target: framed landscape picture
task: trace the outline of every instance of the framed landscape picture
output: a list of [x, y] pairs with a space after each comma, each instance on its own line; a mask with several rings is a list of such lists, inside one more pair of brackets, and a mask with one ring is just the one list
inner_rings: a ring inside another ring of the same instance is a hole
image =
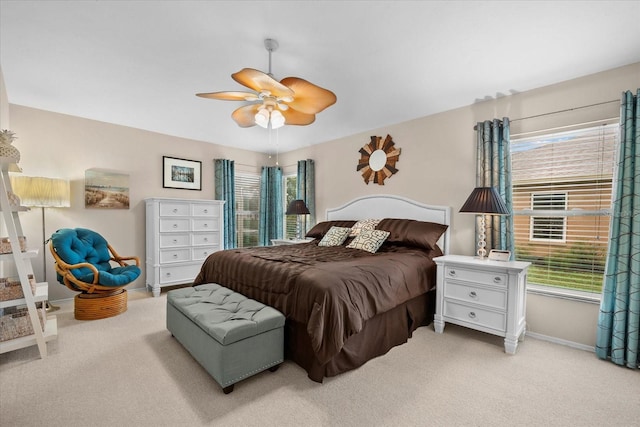
[[129, 209], [130, 205], [129, 196], [129, 175], [127, 174], [94, 168], [85, 171], [85, 208], [106, 209]]
[[201, 171], [202, 165], [200, 161], [196, 161], [163, 156], [163, 188], [171, 188], [195, 190], [201, 190]]

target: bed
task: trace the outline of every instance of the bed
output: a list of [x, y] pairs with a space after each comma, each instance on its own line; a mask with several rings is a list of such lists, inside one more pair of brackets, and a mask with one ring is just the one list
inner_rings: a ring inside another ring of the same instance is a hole
[[[315, 239], [308, 243], [277, 246], [231, 249], [213, 253], [205, 261], [193, 284], [216, 283], [275, 308], [285, 314], [285, 355], [306, 370], [310, 379], [317, 382], [353, 369], [407, 341], [415, 329], [432, 322], [435, 303], [436, 265], [431, 259], [449, 251], [450, 207], [427, 205], [397, 196], [377, 195], [357, 198], [340, 207], [326, 210], [326, 220], [318, 223], [307, 235]], [[385, 235], [384, 243], [374, 252], [346, 247], [362, 238], [349, 237], [345, 243], [332, 246], [322, 246], [336, 230], [330, 231], [332, 227], [352, 230], [362, 225], [367, 229], [366, 219], [382, 219], [374, 227], [376, 231], [363, 231], [362, 236]]]

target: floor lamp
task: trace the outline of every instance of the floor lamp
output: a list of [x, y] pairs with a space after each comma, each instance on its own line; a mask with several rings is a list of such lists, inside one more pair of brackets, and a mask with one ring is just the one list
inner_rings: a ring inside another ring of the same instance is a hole
[[[14, 193], [20, 198], [22, 206], [31, 207], [37, 207], [41, 208], [42, 216], [42, 245], [43, 277], [45, 282], [47, 281], [46, 272], [46, 251], [45, 242], [47, 239], [45, 223], [45, 208], [50, 207], [70, 207], [70, 188], [69, 181], [61, 179], [40, 177], [16, 176], [11, 176], [12, 188]], [[60, 308], [52, 305], [47, 301], [46, 306], [48, 311], [54, 311]]]

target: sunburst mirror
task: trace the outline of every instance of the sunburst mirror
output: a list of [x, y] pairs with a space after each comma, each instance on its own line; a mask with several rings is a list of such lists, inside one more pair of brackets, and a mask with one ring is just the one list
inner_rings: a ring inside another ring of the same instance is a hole
[[361, 155], [356, 171], [361, 171], [364, 180], [367, 185], [371, 182], [384, 186], [384, 180], [390, 177], [397, 172], [396, 163], [399, 159], [401, 148], [395, 148], [391, 135], [387, 135], [384, 141], [381, 136], [371, 136], [370, 142], [362, 147], [359, 151]]

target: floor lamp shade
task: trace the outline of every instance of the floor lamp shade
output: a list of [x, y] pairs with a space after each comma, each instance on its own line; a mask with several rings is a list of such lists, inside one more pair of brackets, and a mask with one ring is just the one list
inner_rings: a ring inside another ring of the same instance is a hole
[[21, 200], [21, 205], [31, 207], [70, 207], [70, 188], [69, 181], [61, 179], [40, 177], [16, 176], [12, 176], [11, 179], [13, 191]]

